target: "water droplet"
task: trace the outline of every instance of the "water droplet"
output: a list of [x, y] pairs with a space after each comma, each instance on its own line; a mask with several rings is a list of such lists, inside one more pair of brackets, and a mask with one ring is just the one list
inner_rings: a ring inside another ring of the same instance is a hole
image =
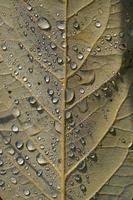
[[47, 30], [51, 28], [50, 22], [45, 18], [44, 17], [40, 17], [37, 22], [40, 29], [41, 28], [43, 30]]
[[73, 63], [70, 63], [70, 67], [73, 71], [74, 70], [77, 68], [77, 64], [75, 62], [71, 62]]
[[17, 117], [21, 116], [20, 115], [20, 110], [17, 108], [13, 108], [13, 112], [12, 110], [14, 116]]
[[53, 104], [57, 104], [59, 100], [59, 98], [57, 97], [53, 97], [52, 100]]
[[32, 105], [34, 105], [36, 103], [36, 99], [35, 98], [31, 96], [31, 97], [28, 98], [29, 103]]
[[101, 24], [98, 20], [95, 24], [97, 28], [100, 28], [101, 26]]
[[21, 141], [16, 141], [16, 143], [15, 144], [18, 149], [22, 149], [24, 145], [25, 144]]
[[1, 148], [0, 150], [0, 155], [4, 154], [3, 153], [3, 150]]
[[80, 79], [80, 84], [83, 85], [92, 85], [94, 83], [95, 79], [95, 74], [94, 70], [82, 70], [81, 72], [81, 69], [79, 73]]
[[73, 151], [77, 150], [76, 149], [76, 145], [74, 143], [70, 143], [69, 146], [69, 148]]
[[111, 41], [112, 40], [112, 36], [109, 34], [105, 36], [105, 38], [107, 41]]
[[12, 177], [10, 178], [12, 179], [10, 179], [13, 184], [17, 184], [17, 182], [16, 178]]
[[3, 45], [2, 48], [3, 51], [6, 51], [7, 49], [6, 45]]
[[0, 166], [4, 165], [3, 164], [3, 160], [0, 159]]
[[73, 27], [76, 29], [79, 29], [80, 27], [79, 23], [76, 21], [73, 23]]
[[30, 191], [27, 189], [24, 190], [24, 195], [27, 196], [31, 195], [30, 194]]
[[0, 25], [1, 27], [4, 23], [3, 19], [0, 17]]
[[36, 158], [36, 159], [38, 163], [38, 164], [43, 165], [47, 164], [47, 162], [41, 154], [38, 154]]
[[77, 106], [78, 106], [80, 112], [84, 113], [87, 112], [88, 108], [88, 106], [87, 99], [82, 100], [81, 102], [79, 102]]
[[81, 53], [79, 53], [78, 56], [77, 56], [79, 60], [82, 60], [84, 57], [85, 56]]
[[54, 124], [55, 130], [59, 133], [61, 133], [61, 124], [57, 121], [55, 121]]
[[72, 113], [68, 111], [67, 111], [65, 115], [67, 120], [71, 118], [72, 117]]
[[73, 101], [75, 97], [75, 93], [73, 89], [70, 88], [66, 90], [66, 102], [69, 103]]
[[33, 144], [31, 140], [28, 140], [26, 143], [26, 145], [27, 149], [31, 152], [35, 151], [36, 149]]
[[50, 81], [50, 77], [49, 76], [45, 76], [44, 79], [46, 83], [49, 83]]
[[13, 125], [12, 125], [11, 129], [14, 133], [18, 133], [19, 129], [15, 124]]
[[48, 91], [47, 91], [49, 95], [50, 96], [54, 95], [54, 91], [52, 89], [48, 89]]
[[43, 173], [43, 172], [40, 168], [36, 173], [39, 178]]
[[52, 42], [51, 41], [50, 45], [52, 49], [56, 49], [58, 47]]
[[28, 11], [31, 11], [32, 9], [31, 5], [28, 5], [27, 8]]
[[23, 165], [25, 162], [25, 161], [22, 157], [18, 157], [16, 160], [19, 165]]
[[82, 172], [86, 172], [87, 170], [87, 165], [85, 161], [82, 161], [78, 166], [78, 171]]
[[15, 153], [14, 149], [11, 147], [8, 148], [8, 152], [10, 155], [14, 155]]
[[57, 28], [60, 30], [64, 30], [65, 28], [65, 22], [63, 21], [57, 21]]
[[77, 173], [74, 177], [75, 180], [79, 183], [83, 182], [82, 181], [82, 179], [80, 175], [78, 174]]
[[82, 184], [80, 186], [81, 191], [84, 193], [87, 191], [86, 186]]
[[4, 181], [0, 179], [0, 187], [4, 186], [5, 184], [5, 182]]

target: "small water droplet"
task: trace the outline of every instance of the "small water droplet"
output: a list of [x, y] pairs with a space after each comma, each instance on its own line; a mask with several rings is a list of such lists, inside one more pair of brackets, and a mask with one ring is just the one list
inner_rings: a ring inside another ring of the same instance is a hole
[[65, 28], [65, 22], [63, 21], [57, 21], [57, 28], [60, 30], [64, 30]]
[[18, 157], [16, 160], [19, 165], [23, 165], [25, 162], [25, 161], [22, 157]]
[[75, 62], [71, 62], [73, 63], [70, 63], [70, 68], [73, 70], [77, 69], [77, 64]]
[[10, 178], [12, 179], [10, 179], [13, 184], [17, 184], [17, 182], [16, 178], [12, 177]]
[[16, 141], [16, 143], [15, 144], [18, 149], [22, 149], [24, 145], [25, 144], [21, 141]]
[[13, 125], [12, 125], [11, 129], [14, 133], [18, 133], [19, 129], [15, 124]]
[[26, 189], [23, 191], [25, 196], [29, 196], [30, 195], [30, 191], [27, 189]]
[[97, 28], [100, 28], [101, 26], [101, 24], [98, 20], [95, 24]]

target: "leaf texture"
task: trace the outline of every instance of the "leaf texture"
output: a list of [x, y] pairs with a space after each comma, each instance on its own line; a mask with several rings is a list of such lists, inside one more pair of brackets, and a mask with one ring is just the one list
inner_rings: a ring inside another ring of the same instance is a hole
[[38, 0], [0, 0], [0, 195], [3, 200], [55, 200], [132, 200], [133, 196], [133, 104], [133, 69], [132, 64], [133, 46], [133, 13], [132, 15], [133, 4], [132, 0]]

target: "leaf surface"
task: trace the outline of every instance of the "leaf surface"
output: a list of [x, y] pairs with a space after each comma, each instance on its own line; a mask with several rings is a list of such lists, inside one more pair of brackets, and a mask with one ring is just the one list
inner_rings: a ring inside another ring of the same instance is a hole
[[133, 166], [133, 109], [132, 102], [133, 98], [132, 89], [133, 84], [132, 49], [133, 40], [132, 37], [132, 12], [133, 4], [131, 0], [126, 1], [112, 0], [19, 0], [0, 0], [0, 195], [3, 200], [21, 200], [25, 199], [40, 200], [90, 200], [94, 199], [99, 200], [132, 200], [133, 194], [132, 190], [133, 186], [132, 176]]

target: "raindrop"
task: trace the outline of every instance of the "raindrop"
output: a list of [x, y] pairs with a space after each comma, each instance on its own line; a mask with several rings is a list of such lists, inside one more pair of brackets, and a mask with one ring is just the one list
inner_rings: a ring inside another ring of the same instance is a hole
[[95, 74], [94, 70], [82, 70], [81, 72], [81, 69], [79, 73], [80, 77], [80, 84], [83, 85], [92, 85], [94, 83], [95, 79]]
[[7, 49], [6, 45], [3, 45], [2, 48], [3, 51], [6, 51]]
[[63, 30], [65, 29], [65, 25], [64, 21], [57, 21], [57, 28], [62, 31]]
[[11, 129], [14, 133], [18, 133], [19, 129], [15, 124], [13, 125], [12, 125]]
[[109, 34], [105, 36], [106, 41], [111, 41], [112, 40], [112, 36]]
[[28, 140], [26, 143], [26, 145], [27, 149], [31, 152], [35, 151], [36, 149], [33, 144], [31, 140]]
[[36, 173], [39, 178], [43, 173], [43, 172], [40, 168]]
[[61, 124], [57, 121], [55, 121], [54, 124], [55, 130], [59, 133], [61, 133]]
[[15, 153], [14, 149], [10, 147], [8, 148], [8, 152], [10, 155], [14, 155]]
[[4, 181], [0, 179], [0, 187], [4, 186], [5, 184], [5, 182]]
[[70, 65], [70, 67], [73, 71], [74, 70], [77, 68], [77, 64], [74, 62], [73, 61]]
[[74, 177], [75, 181], [78, 181], [76, 182], [81, 183], [82, 181], [82, 179], [80, 175], [78, 174], [77, 173]]
[[73, 23], [73, 27], [76, 29], [79, 29], [80, 27], [79, 23], [76, 21]]
[[35, 98], [31, 96], [31, 97], [28, 98], [29, 103], [32, 105], [36, 103], [36, 99]]
[[82, 60], [84, 57], [85, 56], [81, 53], [79, 53], [78, 56], [77, 56], [79, 60]]
[[4, 165], [3, 164], [3, 162], [0, 158], [0, 166]]
[[30, 191], [27, 189], [24, 190], [24, 195], [27, 196], [31, 195], [30, 194]]
[[17, 182], [16, 178], [12, 177], [10, 178], [12, 179], [10, 179], [13, 184], [17, 184]]
[[82, 172], [86, 172], [87, 170], [87, 165], [85, 161], [82, 161], [78, 166], [78, 171]]
[[36, 159], [38, 163], [38, 164], [43, 165], [47, 164], [47, 162], [43, 157], [41, 154], [38, 154], [36, 158]]
[[52, 42], [51, 41], [50, 45], [52, 49], [56, 49], [58, 47]]
[[18, 157], [16, 160], [19, 165], [23, 165], [25, 162], [25, 161], [22, 157]]
[[54, 91], [52, 89], [48, 89], [48, 91], [47, 91], [49, 95], [50, 96], [54, 95]]
[[57, 104], [59, 100], [59, 98], [57, 97], [53, 97], [52, 100], [53, 104]]
[[87, 191], [86, 186], [82, 184], [80, 186], [81, 191], [84, 193]]
[[21, 141], [16, 141], [16, 143], [15, 144], [18, 149], [22, 149], [24, 145], [25, 144]]
[[13, 112], [12, 110], [14, 116], [17, 117], [21, 116], [20, 115], [20, 110], [17, 108], [13, 108]]
[[72, 113], [68, 111], [67, 111], [65, 115], [67, 120], [71, 118], [72, 117]]
[[31, 11], [32, 9], [31, 5], [28, 5], [27, 8], [28, 11]]
[[98, 20], [95, 24], [97, 28], [100, 28], [101, 26], [101, 24]]
[[87, 99], [85, 99], [80, 102], [78, 104], [79, 111], [83, 113], [87, 112], [88, 108], [88, 104]]
[[66, 102], [69, 103], [73, 101], [75, 97], [75, 93], [73, 89], [70, 88], [66, 90]]
[[47, 30], [51, 28], [50, 22], [45, 18], [44, 17], [40, 17], [37, 22], [40, 29], [41, 28], [43, 30]]
[[50, 77], [49, 76], [45, 76], [44, 79], [46, 83], [49, 83], [50, 81]]

